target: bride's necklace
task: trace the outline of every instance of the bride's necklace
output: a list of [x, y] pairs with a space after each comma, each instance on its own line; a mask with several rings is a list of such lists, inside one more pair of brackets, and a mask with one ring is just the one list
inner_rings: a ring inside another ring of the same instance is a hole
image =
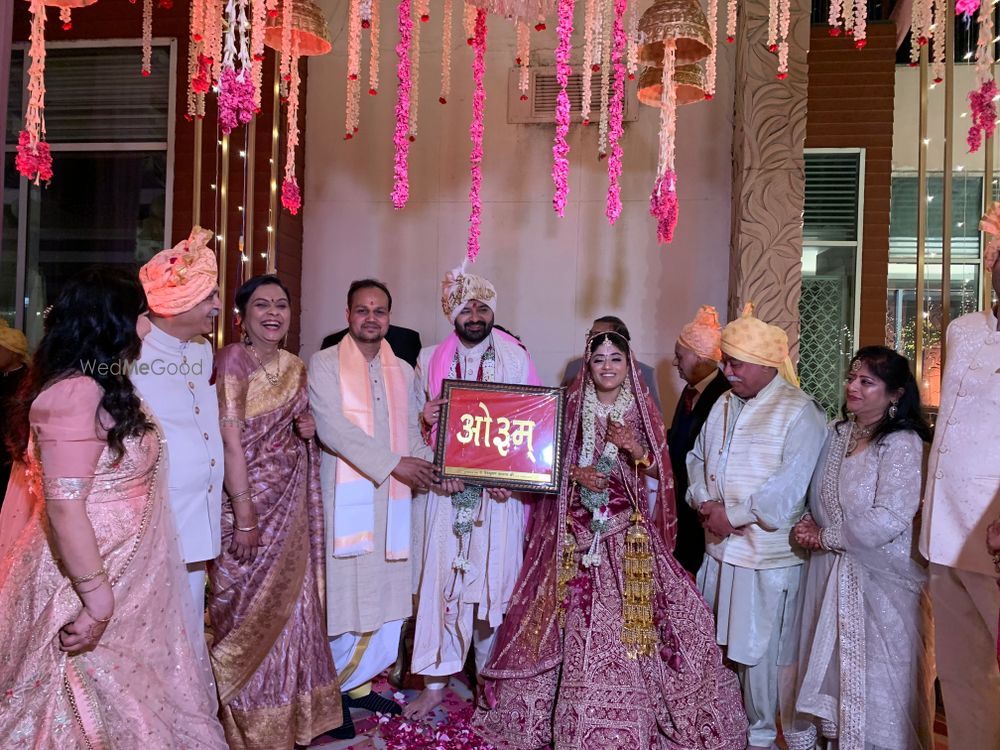
[[856, 420], [851, 422], [851, 431], [848, 439], [847, 454], [852, 455], [856, 450], [862, 441], [868, 441], [873, 433], [877, 424], [866, 426], [862, 426]]
[[250, 352], [259, 365], [270, 385], [275, 386], [278, 384], [280, 376], [280, 350], [276, 359], [276, 370], [274, 374], [270, 373], [254, 347], [252, 344], [247, 344]]

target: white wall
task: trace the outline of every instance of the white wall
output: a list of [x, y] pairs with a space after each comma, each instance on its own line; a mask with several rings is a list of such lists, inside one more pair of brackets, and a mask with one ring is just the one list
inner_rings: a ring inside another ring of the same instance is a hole
[[[701, 304], [713, 304], [724, 313], [727, 299], [731, 182], [733, 49], [722, 50], [716, 99], [683, 108], [677, 134], [681, 200], [680, 221], [672, 245], [659, 247], [647, 205], [657, 158], [658, 111], [643, 106], [640, 121], [625, 125], [622, 217], [612, 229], [605, 220], [606, 162], [596, 160], [597, 127], [571, 127], [570, 203], [562, 220], [552, 211], [551, 156], [554, 126], [506, 124], [506, 80], [515, 55], [513, 28], [507, 21], [489, 17], [486, 89], [485, 157], [483, 164], [482, 254], [472, 270], [491, 279], [498, 288], [498, 322], [523, 337], [546, 383], [556, 384], [567, 361], [580, 355], [590, 320], [604, 314], [619, 314], [629, 325], [640, 358], [656, 367], [668, 414], [680, 389], [671, 363], [676, 335]], [[383, 2], [382, 84], [377, 98], [363, 94], [360, 133], [351, 141], [343, 141], [346, 62], [345, 0], [321, 0], [334, 36], [334, 52], [309, 62], [307, 107], [302, 320], [303, 357], [312, 354], [325, 334], [343, 327], [346, 289], [352, 279], [373, 275], [387, 282], [394, 295], [393, 322], [419, 330], [426, 345], [446, 336], [450, 327], [440, 310], [440, 278], [464, 259], [467, 235], [472, 78], [471, 49], [466, 45], [459, 12], [454, 19], [453, 90], [447, 106], [439, 105], [441, 2], [432, 2], [430, 23], [422, 25], [419, 138], [410, 148], [410, 203], [399, 213], [391, 205], [395, 87], [396, 6]], [[548, 31], [532, 34], [534, 64], [551, 65], [556, 36], [550, 21]]]

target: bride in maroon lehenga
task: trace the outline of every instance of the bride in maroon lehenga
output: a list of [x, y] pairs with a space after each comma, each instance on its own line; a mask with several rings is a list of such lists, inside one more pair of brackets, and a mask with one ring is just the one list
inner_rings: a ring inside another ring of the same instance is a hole
[[[499, 747], [534, 750], [552, 745], [558, 750], [741, 750], [745, 747], [747, 722], [736, 676], [723, 665], [711, 612], [691, 580], [671, 554], [675, 531], [673, 485], [663, 423], [631, 357], [627, 340], [615, 333], [600, 333], [588, 340], [584, 367], [569, 391], [563, 435], [567, 466], [557, 501], [541, 503], [533, 513], [523, 568], [483, 677], [482, 703], [472, 719], [477, 734]], [[661, 480], [654, 520], [649, 517], [644, 472]]]

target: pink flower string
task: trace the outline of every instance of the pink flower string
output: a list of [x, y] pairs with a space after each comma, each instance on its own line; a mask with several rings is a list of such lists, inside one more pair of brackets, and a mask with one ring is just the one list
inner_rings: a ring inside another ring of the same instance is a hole
[[852, 36], [855, 17], [854, 2], [864, 2], [867, 0], [842, 0], [842, 6], [841, 11], [843, 28], [847, 36]]
[[831, 36], [840, 36], [841, 16], [843, 8], [843, 0], [831, 0], [828, 15], [828, 24]]
[[[853, 36], [856, 48], [861, 49], [865, 47], [867, 43], [867, 4], [866, 0], [856, 0], [854, 8], [854, 13]], [[784, 1], [789, 3], [789, 0]]]
[[567, 89], [571, 70], [570, 63], [574, 0], [558, 0], [558, 42], [555, 55], [557, 71], [557, 79], [560, 89], [557, 99], [555, 116], [556, 124], [555, 142], [553, 148], [553, 159], [552, 176], [555, 188], [553, 200], [554, 210], [560, 217], [564, 216], [569, 191], [568, 184], [569, 165], [568, 161], [569, 147], [567, 141], [570, 119], [570, 105]]
[[737, 17], [738, 13], [737, 4], [737, 0], [727, 0], [727, 9], [726, 38], [728, 43], [734, 43], [735, 39], [737, 24]]
[[519, 69], [518, 87], [520, 92], [520, 101], [527, 101], [530, 84], [530, 27], [526, 20], [520, 18], [515, 20], [516, 28], [516, 39], [517, 57], [515, 61]]
[[790, 0], [779, 0], [779, 24], [778, 31], [780, 40], [778, 47], [778, 58], [777, 79], [785, 79], [788, 74], [789, 48], [790, 10]]
[[377, 94], [379, 86], [379, 51], [380, 29], [380, 9], [379, 4], [380, 0], [372, 0], [371, 6], [370, 25], [369, 87], [369, 95], [373, 96]]
[[[611, 36], [613, 20], [608, 18], [612, 9], [613, 0], [597, 0], [601, 12], [599, 16], [600, 30], [599, 38], [601, 42], [601, 63], [600, 112], [598, 142], [598, 158], [606, 157], [608, 145], [610, 87], [611, 65], [612, 60], [611, 49]], [[605, 4], [609, 5], [606, 9]]]
[[[627, 42], [627, 68], [630, 81], [634, 80], [638, 72], [638, 50], [639, 46], [638, 23], [639, 19], [638, 8], [639, 2], [632, 2], [629, 7], [628, 12], [628, 18], [626, 26]], [[713, 39], [712, 51], [713, 58], [715, 53], [715, 42], [714, 38], [715, 28], [713, 25], [712, 29]], [[718, 0], [710, 0], [710, 6], [712, 2], [717, 5]]]
[[31, 16], [30, 43], [28, 53], [30, 59], [28, 88], [29, 97], [24, 117], [24, 128], [19, 134], [17, 154], [15, 164], [19, 173], [36, 184], [42, 180], [49, 181], [52, 176], [52, 159], [48, 144], [42, 140], [45, 133], [44, 114], [44, 100], [45, 86], [44, 82], [45, 54], [44, 25], [46, 16], [46, 9], [43, 0], [31, 0], [29, 8]]
[[301, 195], [299, 191], [295, 172], [296, 166], [296, 152], [299, 140], [298, 118], [300, 86], [298, 39], [295, 39], [288, 51], [290, 61], [291, 81], [289, 81], [286, 132], [286, 147], [284, 177], [282, 192], [282, 205], [294, 215], [301, 206]]
[[153, 5], [152, 0], [144, 0], [143, 4], [142, 23], [142, 55], [141, 74], [146, 77], [151, 76], [152, 36], [152, 19]]
[[970, 153], [978, 151], [982, 144], [982, 139], [992, 137], [995, 129], [997, 111], [995, 98], [998, 93], [997, 85], [993, 79], [989, 79], [982, 84], [979, 89], [972, 91], [968, 94], [972, 121], [967, 137], [967, 142]]
[[399, 0], [398, 12], [399, 40], [396, 46], [398, 62], [397, 69], [398, 81], [397, 100], [395, 110], [396, 122], [394, 134], [394, 183], [392, 193], [392, 201], [396, 210], [402, 209], [407, 204], [409, 193], [408, 170], [410, 92], [410, 64], [409, 53], [412, 29], [411, 0]]
[[254, 98], [253, 104], [255, 112], [261, 111], [263, 81], [262, 78], [265, 47], [264, 43], [267, 13], [265, 0], [252, 0], [251, 7], [251, 37], [250, 42], [251, 64], [251, 76]]
[[623, 132], [623, 119], [625, 88], [624, 83], [626, 72], [624, 61], [626, 42], [624, 26], [624, 16], [626, 8], [626, 0], [614, 0], [614, 14], [612, 46], [611, 52], [614, 68], [614, 78], [612, 96], [610, 106], [610, 123], [609, 138], [610, 152], [608, 162], [609, 185], [607, 194], [606, 215], [610, 224], [614, 225], [622, 211], [621, 193], [619, 180], [622, 172], [622, 148], [620, 142]]
[[672, 242], [674, 232], [678, 219], [679, 209], [676, 188], [677, 178], [674, 170], [669, 170], [662, 176], [657, 178], [650, 199], [650, 213], [657, 221], [657, 239], [659, 244], [667, 244]]
[[377, 735], [387, 750], [493, 750], [492, 746], [480, 739], [472, 729], [470, 723], [473, 707], [469, 706], [457, 710], [448, 712], [445, 719], [432, 726], [420, 720], [411, 720], [401, 716], [378, 715]]
[[599, 69], [599, 59], [594, 58], [595, 46], [595, 35], [601, 32], [595, 28], [597, 21], [597, 5], [600, 0], [586, 0], [584, 27], [584, 42], [582, 68], [581, 117], [584, 125], [589, 125], [592, 95], [592, 74]]
[[204, 104], [204, 93], [201, 89], [199, 79], [202, 75], [203, 66], [201, 61], [204, 56], [204, 28], [206, 0], [192, 0], [190, 11], [189, 31], [187, 115], [189, 119], [196, 117], [203, 117], [205, 113]]
[[210, 86], [219, 84], [221, 73], [223, 35], [223, 0], [206, 0], [204, 22], [203, 26], [205, 43], [204, 47], [209, 71], [209, 80]]
[[281, 25], [282, 29], [281, 50], [282, 51], [281, 60], [280, 76], [287, 83], [291, 81], [292, 75], [291, 68], [293, 64], [291, 51], [292, 47], [293, 13], [294, 0], [282, 0], [281, 6], [282, 16]]
[[414, 9], [420, 22], [414, 24], [412, 33], [410, 57], [411, 63], [411, 83], [409, 129], [409, 137], [411, 142], [415, 140], [418, 134], [419, 98], [421, 25], [429, 19], [429, 0], [414, 0], [415, 4]]
[[271, 18], [276, 18], [280, 14], [279, 9], [279, 0], [266, 0], [267, 16]]
[[451, 51], [453, 16], [453, 0], [444, 0], [443, 9], [442, 42], [441, 77], [439, 96], [439, 103], [446, 104], [450, 96], [451, 80]]
[[72, 23], [71, 8], [67, 6], [63, 6], [60, 11], [59, 16], [62, 26], [62, 31], [68, 31], [72, 29]]
[[470, 157], [471, 185], [469, 195], [471, 207], [469, 222], [469, 232], [467, 244], [467, 258], [469, 262], [475, 262], [480, 251], [481, 199], [480, 195], [482, 176], [481, 166], [483, 149], [485, 93], [484, 82], [486, 43], [487, 37], [486, 10], [478, 7], [474, 31], [474, 53], [473, 74], [475, 87], [473, 97], [473, 117], [470, 126], [470, 138], [472, 142], [472, 149]]
[[707, 20], [711, 41], [711, 49], [706, 64], [706, 99], [711, 100], [714, 96], [716, 87], [717, 69], [717, 47], [716, 38], [718, 27], [718, 0], [708, 0], [708, 9]]
[[361, 14], [359, 0], [350, 0], [348, 12], [347, 49], [347, 63], [345, 121], [345, 139], [351, 139], [360, 121], [361, 29]]
[[219, 86], [218, 102], [220, 127], [223, 133], [228, 134], [234, 129], [250, 122], [256, 113], [256, 108], [254, 102], [254, 89], [251, 77], [246, 71], [237, 72], [232, 67], [224, 67]]

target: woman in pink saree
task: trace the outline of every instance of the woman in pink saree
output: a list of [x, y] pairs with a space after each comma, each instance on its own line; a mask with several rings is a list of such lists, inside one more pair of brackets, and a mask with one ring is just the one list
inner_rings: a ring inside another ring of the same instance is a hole
[[[478, 734], [498, 747], [532, 750], [552, 746], [557, 750], [743, 750], [747, 723], [736, 676], [723, 665], [711, 612], [686, 573], [671, 555], [675, 531], [674, 502], [664, 426], [623, 337], [613, 333], [600, 333], [588, 340], [584, 367], [569, 391], [563, 435], [566, 465], [561, 492], [555, 501], [541, 503], [533, 514], [523, 569], [483, 678], [482, 696], [472, 722]], [[660, 478], [660, 491], [653, 520], [648, 512], [644, 473]]]
[[211, 657], [219, 691], [222, 721], [231, 750], [280, 750], [310, 743], [313, 738], [342, 724], [341, 694], [325, 629], [323, 512], [314, 424], [308, 410], [305, 366], [299, 358], [279, 347], [289, 328], [291, 310], [288, 292], [276, 276], [257, 276], [238, 289], [235, 302], [245, 331], [244, 342], [227, 346], [217, 353], [216, 366], [225, 459], [225, 482], [230, 508], [222, 516], [222, 553], [209, 567], [210, 592], [208, 606], [212, 635]]
[[46, 334], [11, 410], [10, 446], [16, 461], [0, 522], [0, 748], [123, 750], [225, 750], [205, 647], [185, 626], [194, 616], [173, 519], [164, 495], [166, 453], [161, 431], [140, 401], [123, 367], [138, 358], [140, 343], [135, 323], [145, 308], [145, 298], [137, 279], [115, 272], [93, 269], [70, 281], [46, 318]]

